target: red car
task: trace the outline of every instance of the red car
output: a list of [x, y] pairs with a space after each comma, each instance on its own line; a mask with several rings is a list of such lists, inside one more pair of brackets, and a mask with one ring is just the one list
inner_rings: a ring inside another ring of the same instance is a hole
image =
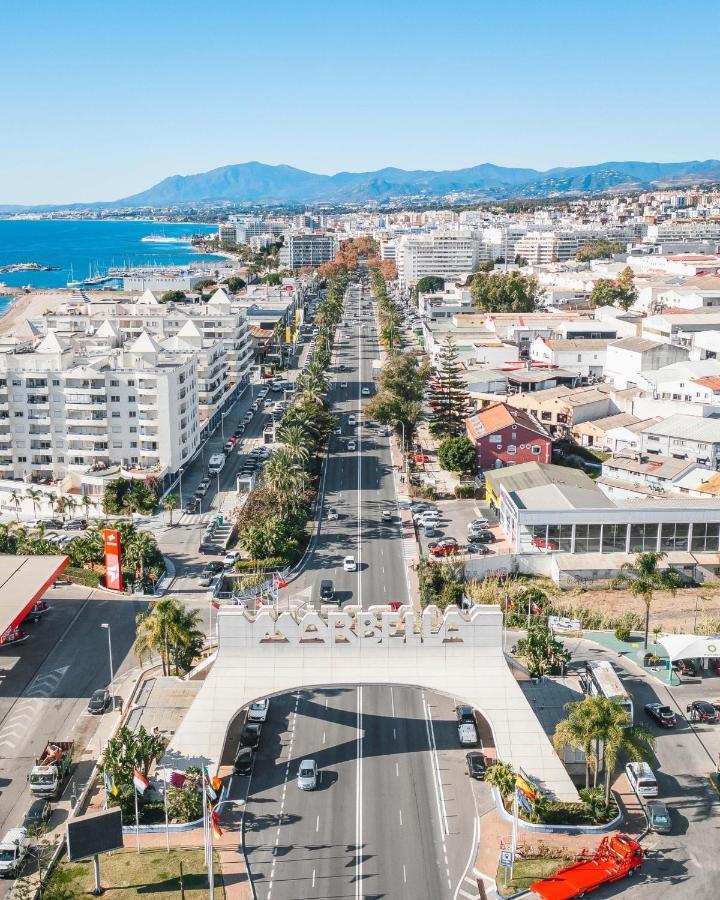
[[552, 550], [558, 550], [559, 546], [557, 542], [550, 540], [546, 540], [537, 538], [539, 539], [533, 539], [532, 544], [536, 547], [541, 549]]
[[413, 462], [417, 464], [427, 464], [430, 460], [429, 456], [424, 454], [416, 454], [412, 456]]
[[435, 556], [447, 556], [458, 552], [460, 548], [457, 542], [446, 540], [445, 541], [431, 542], [428, 546], [430, 553]]
[[399, 601], [392, 601], [388, 604], [393, 612], [397, 612], [403, 604]]

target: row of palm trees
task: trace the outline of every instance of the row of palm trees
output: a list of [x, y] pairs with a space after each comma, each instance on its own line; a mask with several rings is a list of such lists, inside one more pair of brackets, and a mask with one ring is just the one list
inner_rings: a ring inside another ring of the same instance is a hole
[[47, 505], [50, 512], [59, 515], [64, 519], [67, 514], [71, 515], [81, 507], [86, 516], [90, 515], [90, 510], [102, 505], [102, 501], [94, 499], [87, 495], [83, 495], [78, 501], [72, 495], [58, 495], [46, 492], [29, 486], [24, 493], [14, 488], [10, 494], [10, 503], [15, 507], [16, 517], [19, 522], [24, 499], [29, 499], [32, 503], [34, 515], [38, 517], [38, 511], [42, 509], [43, 504]]
[[402, 323], [402, 316], [395, 302], [389, 295], [384, 277], [378, 269], [371, 269], [371, 282], [373, 291], [378, 307], [379, 324], [380, 328], [379, 333], [381, 342], [390, 352], [399, 346]]
[[310, 500], [310, 491], [315, 478], [317, 457], [336, 422], [327, 407], [328, 378], [327, 371], [331, 361], [334, 329], [342, 317], [344, 295], [348, 280], [347, 273], [341, 272], [327, 280], [327, 297], [319, 304], [315, 318], [318, 331], [314, 350], [296, 381], [294, 401], [281, 420], [277, 434], [279, 445], [268, 461], [263, 472], [264, 486], [257, 493], [267, 490], [270, 494], [265, 503], [259, 505], [264, 514], [254, 516], [252, 521], [241, 519], [239, 542], [254, 560], [287, 555], [296, 548], [306, 523]]
[[141, 665], [155, 655], [160, 655], [164, 675], [187, 673], [204, 646], [205, 637], [199, 627], [200, 615], [198, 611], [188, 609], [175, 598], [167, 597], [155, 602], [145, 611], [138, 613], [136, 620], [137, 629], [134, 650], [136, 657]]

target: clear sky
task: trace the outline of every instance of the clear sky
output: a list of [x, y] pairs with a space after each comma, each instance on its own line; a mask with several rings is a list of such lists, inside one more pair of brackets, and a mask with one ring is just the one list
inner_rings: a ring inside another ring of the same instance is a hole
[[448, 169], [483, 163], [541, 168], [624, 159], [668, 161], [720, 157], [720, 119], [718, 111], [720, 5], [717, 0], [674, 2], [667, 0], [517, 0], [505, 3], [471, 0], [365, 0], [356, 4], [339, 0], [263, 0], [0, 0], [0, 204], [111, 200], [139, 191], [172, 174], [187, 174], [248, 160], [288, 164], [318, 172], [359, 171], [385, 167]]

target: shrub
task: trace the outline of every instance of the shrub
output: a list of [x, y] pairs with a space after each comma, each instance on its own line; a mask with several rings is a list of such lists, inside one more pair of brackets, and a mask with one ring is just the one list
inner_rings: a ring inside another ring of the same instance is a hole
[[474, 498], [477, 490], [473, 484], [460, 484], [455, 487], [454, 493], [456, 498], [461, 499], [465, 499]]
[[254, 572], [260, 570], [268, 570], [281, 569], [288, 565], [288, 558], [281, 556], [277, 556], [254, 560], [240, 560], [235, 563], [234, 571], [241, 572]]
[[71, 582], [89, 587], [98, 587], [100, 583], [101, 573], [90, 569], [86, 569], [72, 566], [66, 568], [64, 573]]

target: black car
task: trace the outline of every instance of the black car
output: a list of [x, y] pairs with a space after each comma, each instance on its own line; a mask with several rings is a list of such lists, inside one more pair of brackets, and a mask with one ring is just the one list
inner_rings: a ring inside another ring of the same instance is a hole
[[701, 700], [696, 700], [687, 705], [686, 710], [690, 715], [691, 722], [697, 721], [711, 723], [717, 722], [717, 711], [713, 705], [707, 701]]
[[466, 762], [469, 776], [478, 780], [485, 780], [486, 763], [484, 755], [478, 751], [472, 751], [466, 754]]
[[97, 689], [92, 695], [88, 703], [87, 712], [91, 714], [99, 715], [103, 714], [110, 704], [111, 697], [109, 691], [106, 689]]
[[474, 710], [472, 706], [464, 704], [460, 704], [455, 709], [458, 722], [465, 723], [475, 724]]
[[234, 774], [239, 775], [247, 775], [251, 774], [254, 758], [253, 748], [249, 747], [239, 747], [234, 760], [233, 767]]
[[480, 544], [493, 543], [495, 540], [495, 536], [492, 531], [488, 530], [476, 532], [468, 536], [468, 544]]
[[261, 723], [253, 722], [247, 722], [242, 730], [240, 738], [240, 746], [254, 749], [258, 747], [260, 741], [261, 731]]
[[32, 834], [42, 828], [48, 821], [52, 813], [52, 809], [51, 805], [46, 799], [38, 798], [32, 802], [24, 818], [22, 827]]
[[43, 527], [52, 529], [57, 528], [63, 528], [65, 522], [61, 519], [53, 518], [43, 519], [40, 523]]
[[187, 514], [192, 514], [198, 510], [200, 502], [198, 497], [193, 497], [185, 506], [183, 511]]
[[644, 709], [645, 713], [651, 717], [660, 726], [666, 728], [671, 728], [675, 727], [676, 723], [675, 715], [672, 709], [668, 706], [656, 702], [645, 704]]
[[329, 579], [322, 579], [320, 585], [320, 597], [321, 601], [329, 602], [333, 602], [335, 598], [335, 594], [333, 581]]
[[74, 530], [79, 531], [87, 529], [87, 520], [83, 518], [73, 519], [66, 522], [64, 526], [65, 530], [72, 531]]

